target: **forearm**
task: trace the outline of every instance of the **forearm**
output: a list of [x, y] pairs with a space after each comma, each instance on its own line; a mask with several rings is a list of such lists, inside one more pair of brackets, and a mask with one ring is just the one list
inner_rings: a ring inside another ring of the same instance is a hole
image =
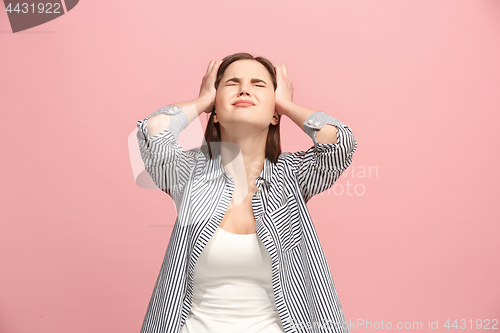
[[196, 99], [192, 101], [176, 103], [174, 104], [182, 108], [186, 114], [188, 120], [188, 124], [190, 123], [200, 115], [205, 112], [209, 110], [213, 106], [213, 102], [209, 99], [201, 97]]
[[[186, 127], [195, 119], [201, 114], [208, 110], [213, 105], [209, 99], [203, 98], [198, 98], [191, 101], [183, 102], [172, 104], [181, 108], [185, 115], [187, 119], [187, 123]], [[159, 133], [163, 132], [170, 125], [171, 115], [160, 113], [149, 118], [146, 126], [149, 136], [152, 137]]]
[[[286, 115], [288, 117], [298, 126], [304, 131], [304, 123], [311, 115], [319, 110], [312, 109], [305, 107], [300, 106], [292, 102], [288, 101], [283, 104], [280, 109], [282, 114]], [[333, 124], [329, 126], [324, 126], [317, 131], [316, 136], [317, 142], [323, 144], [326, 143], [337, 143], [337, 137], [336, 128]]]

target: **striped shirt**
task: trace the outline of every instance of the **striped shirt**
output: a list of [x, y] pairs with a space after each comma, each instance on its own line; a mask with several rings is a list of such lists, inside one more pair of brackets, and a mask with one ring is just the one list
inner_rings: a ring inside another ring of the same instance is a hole
[[[350, 128], [340, 121], [320, 110], [308, 116], [302, 128], [313, 139], [313, 146], [305, 151], [280, 154], [276, 164], [265, 158], [263, 170], [254, 182], [258, 189], [252, 199], [256, 233], [269, 252], [272, 260], [272, 285], [277, 308], [285, 333], [300, 332], [349, 332], [327, 261], [306, 205], [313, 196], [330, 188], [350, 164], [357, 144]], [[179, 333], [191, 309], [193, 293], [193, 273], [198, 258], [220, 223], [230, 203], [235, 186], [232, 177], [224, 170], [220, 154], [216, 154], [212, 160], [199, 147], [185, 151], [177, 142], [178, 133], [185, 127], [187, 119], [181, 107], [169, 105], [137, 122], [137, 136], [141, 155], [147, 171], [157, 186], [175, 201], [177, 216], [141, 329], [141, 333]], [[148, 118], [159, 113], [170, 114], [172, 126], [150, 138], [146, 128]], [[319, 144], [315, 133], [327, 123], [337, 127], [337, 144]], [[184, 126], [174, 126], [182, 122]]]

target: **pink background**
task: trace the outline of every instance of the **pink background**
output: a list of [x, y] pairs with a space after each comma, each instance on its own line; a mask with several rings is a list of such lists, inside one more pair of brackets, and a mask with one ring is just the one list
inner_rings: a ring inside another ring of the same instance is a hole
[[[196, 98], [209, 61], [242, 51], [269, 58], [273, 63], [286, 65], [294, 84], [294, 103], [327, 112], [350, 126], [359, 144], [354, 161], [332, 190], [312, 199], [308, 206], [327, 257], [347, 320], [360, 323], [352, 332], [368, 332], [377, 329], [363, 324], [421, 322], [426, 333], [430, 322], [438, 321], [438, 331], [450, 331], [444, 327], [446, 320], [500, 320], [499, 159], [497, 144], [500, 138], [500, 2], [496, 0], [332, 1], [116, 1], [82, 1], [64, 16], [24, 32], [12, 34], [5, 11], [0, 11], [0, 108], [2, 112], [2, 163], [0, 255], [0, 331], [11, 333], [139, 332], [176, 216], [173, 201], [163, 192], [136, 186], [127, 142], [138, 121], [163, 106]], [[313, 145], [309, 137], [285, 116], [281, 126], [283, 151], [303, 150]]]

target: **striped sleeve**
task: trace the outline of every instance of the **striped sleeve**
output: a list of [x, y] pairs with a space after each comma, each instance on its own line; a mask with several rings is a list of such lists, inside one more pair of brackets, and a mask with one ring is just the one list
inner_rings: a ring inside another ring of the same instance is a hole
[[[153, 180], [157, 187], [172, 197], [176, 201], [180, 198], [191, 171], [195, 167], [196, 153], [193, 151], [185, 151], [177, 142], [178, 135], [187, 125], [187, 118], [181, 107], [169, 105], [154, 112], [143, 120], [137, 121], [137, 137], [141, 154], [146, 170]], [[166, 114], [171, 116], [169, 127], [152, 137], [149, 136], [147, 129], [147, 123], [149, 118], [160, 113]]]
[[[350, 128], [339, 120], [321, 111], [317, 111], [309, 116], [304, 123], [304, 131], [312, 138], [314, 145], [306, 151], [302, 151], [292, 154], [293, 162], [296, 168], [296, 174], [301, 191], [304, 198], [305, 202], [309, 201], [312, 197], [332, 187], [334, 183], [351, 163], [353, 154], [357, 147], [357, 143]], [[317, 131], [327, 124], [334, 125], [337, 129], [337, 143], [322, 144], [317, 142], [316, 135]]]

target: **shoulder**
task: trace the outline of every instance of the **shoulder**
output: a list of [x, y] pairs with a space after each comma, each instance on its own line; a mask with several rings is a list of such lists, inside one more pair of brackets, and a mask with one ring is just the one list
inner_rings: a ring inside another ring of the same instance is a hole
[[287, 168], [291, 170], [297, 170], [301, 162], [308, 153], [311, 150], [302, 150], [304, 151], [290, 152], [284, 152], [279, 155], [277, 163], [277, 166], [279, 166]]

